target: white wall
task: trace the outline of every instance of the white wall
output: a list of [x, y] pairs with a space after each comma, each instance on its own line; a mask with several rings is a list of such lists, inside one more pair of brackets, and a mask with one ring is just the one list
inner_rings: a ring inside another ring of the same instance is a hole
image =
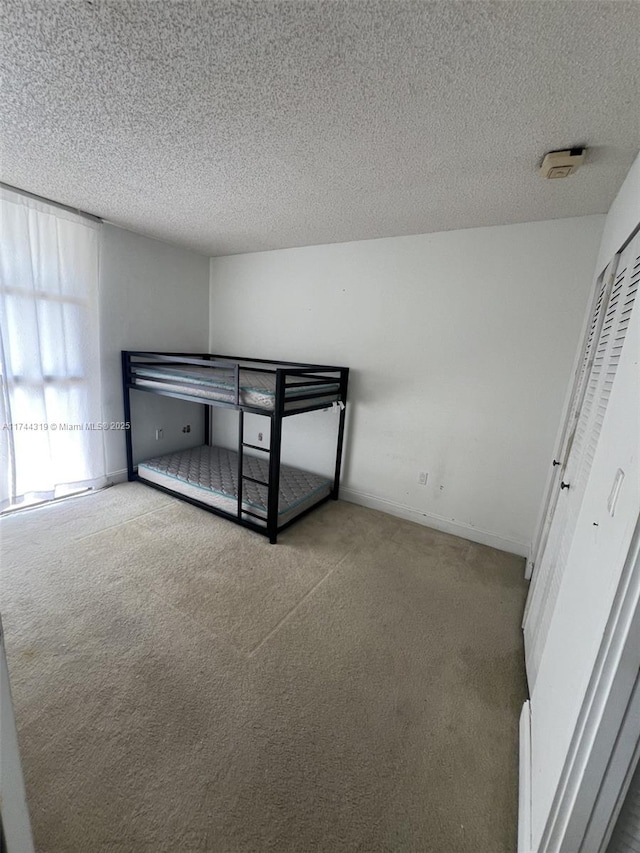
[[596, 274], [601, 273], [613, 256], [640, 224], [640, 153], [627, 175], [607, 215], [605, 223], [596, 266]]
[[[120, 351], [126, 349], [181, 351], [208, 351], [209, 260], [201, 255], [106, 224], [101, 228], [100, 269], [100, 287], [101, 351], [103, 370], [103, 421], [123, 421], [123, 400], [121, 380]], [[159, 453], [202, 442], [202, 416], [199, 406], [133, 391], [132, 398], [136, 458], [141, 459]], [[117, 478], [126, 467], [124, 434], [111, 430], [105, 435], [107, 471], [111, 478]], [[164, 429], [164, 437], [160, 442], [155, 440], [155, 427]], [[182, 427], [191, 423], [192, 433], [182, 434]]]
[[[284, 250], [211, 259], [210, 347], [213, 352], [340, 364], [352, 367], [343, 497], [522, 554], [528, 553], [589, 294], [604, 219], [603, 215], [570, 219]], [[287, 458], [313, 471], [326, 463], [316, 457], [314, 437], [332, 416], [326, 413], [305, 429], [304, 453], [300, 439]], [[427, 487], [418, 485], [418, 471], [428, 471]]]

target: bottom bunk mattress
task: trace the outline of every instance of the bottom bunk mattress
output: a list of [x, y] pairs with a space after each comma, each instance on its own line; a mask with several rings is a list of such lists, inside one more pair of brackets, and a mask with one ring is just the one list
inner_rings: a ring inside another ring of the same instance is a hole
[[[236, 516], [238, 493], [238, 456], [236, 451], [205, 445], [152, 458], [138, 465], [138, 477]], [[332, 481], [318, 475], [281, 464], [280, 475], [278, 527], [284, 524], [330, 494]], [[244, 520], [266, 525], [268, 493], [267, 487], [244, 479], [242, 508], [259, 516], [243, 515]], [[243, 474], [256, 480], [268, 481], [268, 457], [264, 459], [244, 454], [243, 459]]]

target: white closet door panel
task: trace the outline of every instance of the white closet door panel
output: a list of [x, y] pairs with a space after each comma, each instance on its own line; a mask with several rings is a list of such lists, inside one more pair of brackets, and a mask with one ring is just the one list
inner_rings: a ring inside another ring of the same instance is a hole
[[640, 764], [633, 777], [607, 849], [607, 853], [640, 853]]
[[[630, 314], [625, 345], [617, 364], [617, 371], [576, 523], [531, 698], [531, 802], [532, 850], [538, 852], [542, 841], [601, 642], [640, 509], [640, 311]], [[619, 470], [624, 473], [616, 504], [610, 509], [610, 501]], [[629, 279], [640, 277], [639, 262], [629, 273]]]
[[545, 580], [539, 569], [548, 540], [551, 525], [555, 512], [559, 494], [558, 485], [562, 478], [574, 439], [576, 426], [586, 390], [586, 384], [591, 371], [597, 342], [599, 337], [611, 289], [612, 281], [619, 256], [615, 256], [597, 283], [596, 297], [591, 308], [591, 314], [582, 346], [582, 356], [575, 374], [570, 403], [565, 421], [557, 460], [554, 460], [554, 471], [545, 499], [545, 515], [533, 558], [535, 568], [531, 583], [531, 591], [526, 604], [523, 626], [526, 624], [532, 604], [536, 599], [535, 587], [541, 584], [537, 594], [541, 594], [545, 587]]
[[[616, 266], [610, 265], [604, 277], [602, 299], [598, 299], [591, 329], [601, 327], [596, 341], [594, 334], [585, 350], [583, 388], [577, 399], [581, 401], [573, 435], [569, 438], [570, 446], [566, 466], [562, 472], [562, 481], [570, 484], [568, 489], [558, 488], [558, 497], [545, 548], [539, 562], [536, 581], [530, 592], [531, 599], [524, 625], [527, 672], [530, 690], [534, 688], [541, 659], [573, 538], [578, 517], [599, 439], [638, 286], [633, 273], [640, 249], [640, 240], [636, 238], [621, 255]], [[615, 275], [611, 283], [610, 295], [606, 298], [606, 286], [615, 268]]]
[[565, 508], [565, 502], [561, 503], [558, 510], [559, 487], [574, 438], [577, 421], [580, 412], [593, 362], [595, 350], [598, 341], [611, 287], [609, 268], [601, 278], [598, 294], [593, 307], [586, 339], [583, 345], [583, 356], [575, 379], [570, 408], [564, 430], [563, 445], [559, 453], [559, 470], [555, 470], [547, 501], [546, 517], [534, 561], [535, 567], [526, 604], [523, 625], [526, 649], [531, 660], [532, 670], [537, 664], [536, 646], [540, 625], [540, 617], [547, 602], [552, 575], [552, 567], [545, 554], [553, 553], [557, 547], [556, 539], [561, 525], [559, 516]]
[[628, 291], [631, 286], [628, 261], [622, 256], [620, 270], [615, 279], [593, 363], [571, 453], [564, 475], [570, 486], [563, 503], [564, 513], [557, 527], [557, 539], [554, 543], [555, 549], [550, 555], [551, 572], [547, 598], [536, 631], [539, 662], [573, 540], [578, 516], [591, 470], [609, 400], [610, 393], [605, 384], [606, 375], [611, 375], [610, 384], [612, 388], [617, 365], [613, 352], [613, 344], [620, 325], [622, 294]]
[[537, 665], [538, 659], [535, 648], [540, 629], [540, 618], [551, 592], [550, 587], [553, 582], [554, 561], [550, 557], [558, 552], [559, 538], [564, 528], [566, 508], [566, 501], [558, 501], [563, 492], [559, 487], [564, 476], [574, 443], [577, 429], [584, 426], [579, 423], [581, 412], [584, 418], [583, 405], [593, 366], [618, 262], [618, 255], [611, 262], [601, 277], [598, 295], [594, 304], [586, 338], [583, 348], [583, 355], [577, 376], [564, 434], [563, 445], [558, 456], [560, 464], [552, 486], [553, 492], [548, 501], [547, 519], [535, 559], [535, 568], [526, 607], [524, 625], [526, 642]]

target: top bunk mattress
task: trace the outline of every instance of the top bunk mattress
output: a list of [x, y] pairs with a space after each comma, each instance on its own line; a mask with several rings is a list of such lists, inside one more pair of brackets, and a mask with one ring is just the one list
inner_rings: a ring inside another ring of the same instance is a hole
[[[206, 367], [170, 365], [132, 365], [132, 381], [135, 386], [184, 394], [206, 400], [235, 403], [235, 384], [230, 370]], [[268, 410], [274, 410], [276, 378], [275, 373], [271, 373], [241, 368], [239, 380], [239, 405]], [[285, 388], [285, 411], [325, 403], [329, 405], [338, 399], [339, 383], [328, 377], [326, 384], [302, 385]], [[309, 399], [298, 399], [311, 393], [315, 396]], [[296, 381], [303, 381], [303, 377], [296, 377]]]

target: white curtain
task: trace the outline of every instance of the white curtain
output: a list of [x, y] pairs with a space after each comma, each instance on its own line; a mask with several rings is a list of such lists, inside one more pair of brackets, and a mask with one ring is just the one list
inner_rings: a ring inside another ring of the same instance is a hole
[[99, 223], [1, 188], [0, 201], [0, 510], [33, 501], [50, 499], [79, 490], [105, 485], [105, 459], [101, 415], [98, 307], [98, 251]]

